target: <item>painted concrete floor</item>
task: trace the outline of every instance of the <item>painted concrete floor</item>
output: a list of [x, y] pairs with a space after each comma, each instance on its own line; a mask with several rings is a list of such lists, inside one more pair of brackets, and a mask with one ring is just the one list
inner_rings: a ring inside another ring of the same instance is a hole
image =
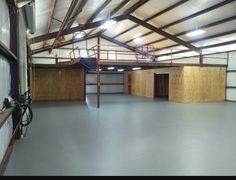
[[35, 103], [33, 107], [35, 118], [29, 130], [26, 138], [17, 142], [5, 175], [34, 175], [38, 176], [51, 175], [64, 176], [91, 175], [236, 175], [236, 103], [181, 104], [163, 101], [164, 100], [154, 100], [138, 97], [119, 95], [107, 95], [102, 97], [102, 106], [100, 110], [90, 106], [94, 104], [96, 99], [93, 95], [88, 98], [90, 105], [78, 102], [65, 102]]

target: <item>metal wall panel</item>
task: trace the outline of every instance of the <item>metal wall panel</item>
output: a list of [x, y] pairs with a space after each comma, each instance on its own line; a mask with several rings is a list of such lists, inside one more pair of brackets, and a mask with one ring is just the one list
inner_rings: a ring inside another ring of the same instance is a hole
[[9, 48], [10, 44], [10, 19], [9, 14], [8, 7], [5, 0], [0, 0], [0, 41], [4, 44]]
[[[101, 93], [104, 94], [120, 93], [124, 93], [124, 74], [101, 74]], [[86, 93], [88, 94], [92, 94], [97, 93], [97, 75], [95, 74], [87, 74], [86, 77], [86, 85], [87, 83], [86, 89]]]
[[[9, 96], [10, 88], [10, 81], [11, 83], [10, 76], [10, 66], [8, 60], [0, 54], [0, 109], [1, 107], [2, 109], [4, 97], [5, 98]], [[1, 0], [0, 3], [0, 41], [4, 44], [9, 48], [10, 36], [10, 22], [8, 8], [6, 2], [7, 1]], [[12, 126], [12, 118], [9, 118], [5, 124], [0, 129], [0, 162], [1, 162], [4, 155], [9, 144], [10, 140], [12, 136], [12, 131], [13, 127]]]

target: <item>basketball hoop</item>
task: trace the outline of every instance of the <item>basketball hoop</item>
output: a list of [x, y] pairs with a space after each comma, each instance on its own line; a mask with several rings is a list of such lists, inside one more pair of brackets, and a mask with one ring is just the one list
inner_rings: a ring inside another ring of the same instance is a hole
[[150, 45], [146, 45], [142, 46], [138, 46], [135, 48], [136, 54], [137, 61], [138, 60], [142, 60], [146, 61], [151, 62], [155, 61], [155, 47]]

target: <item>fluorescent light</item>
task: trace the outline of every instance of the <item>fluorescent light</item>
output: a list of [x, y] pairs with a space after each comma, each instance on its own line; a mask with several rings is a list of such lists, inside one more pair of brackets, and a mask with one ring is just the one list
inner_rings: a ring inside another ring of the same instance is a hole
[[143, 35], [141, 34], [137, 34], [133, 36], [134, 39], [139, 38]]
[[143, 68], [138, 67], [136, 68], [132, 68], [132, 70], [136, 71], [137, 70], [141, 70]]
[[193, 37], [204, 34], [206, 32], [203, 30], [195, 30], [197, 31], [193, 31], [186, 34], [186, 36]]
[[113, 20], [108, 20], [110, 21], [106, 21], [101, 27], [101, 29], [109, 29], [114, 25], [117, 23], [117, 22]]
[[82, 33], [78, 33], [76, 34], [75, 35], [75, 39], [80, 39], [84, 37], [86, 35]]
[[114, 70], [116, 68], [114, 67], [109, 67], [106, 69], [110, 70]]
[[138, 43], [142, 42], [144, 38], [140, 37], [135, 39], [134, 38], [133, 42]]
[[118, 72], [124, 72], [124, 69], [118, 69]]

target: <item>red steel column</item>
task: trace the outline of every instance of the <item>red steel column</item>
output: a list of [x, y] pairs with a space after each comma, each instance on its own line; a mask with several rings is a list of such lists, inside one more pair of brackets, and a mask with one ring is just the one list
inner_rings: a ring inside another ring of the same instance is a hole
[[100, 41], [100, 37], [98, 37], [98, 45], [97, 54], [98, 52], [97, 57], [97, 108], [100, 108], [100, 93], [101, 87], [100, 72], [100, 67], [99, 63], [100, 59], [100, 43], [101, 45]]

